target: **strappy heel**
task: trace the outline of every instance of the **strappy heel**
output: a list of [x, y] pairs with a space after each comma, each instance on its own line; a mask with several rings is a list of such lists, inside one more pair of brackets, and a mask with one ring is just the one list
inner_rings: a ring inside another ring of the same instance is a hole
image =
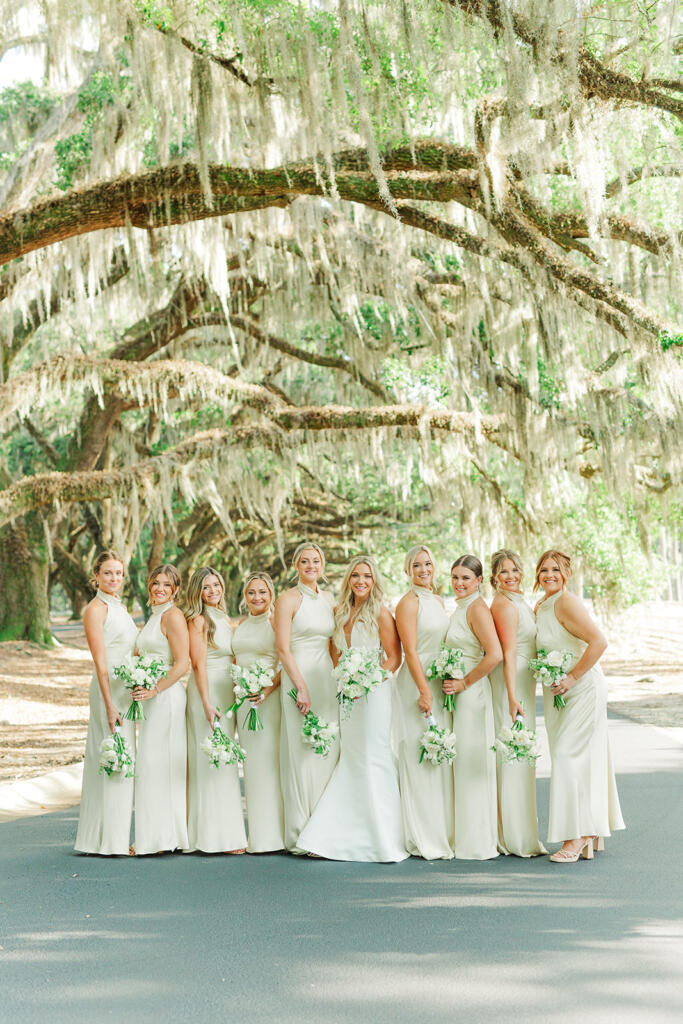
[[591, 836], [584, 839], [581, 846], [577, 850], [573, 851], [567, 850], [562, 848], [554, 854], [549, 857], [549, 860], [556, 863], [575, 863], [581, 856], [584, 859], [593, 859], [594, 853], [594, 837]]

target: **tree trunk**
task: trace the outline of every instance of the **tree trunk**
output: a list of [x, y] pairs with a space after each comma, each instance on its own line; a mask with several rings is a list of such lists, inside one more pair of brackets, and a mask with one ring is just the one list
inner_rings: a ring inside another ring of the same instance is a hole
[[0, 641], [15, 640], [29, 640], [46, 646], [52, 643], [49, 613], [48, 584], [49, 574], [49, 556], [41, 522], [34, 516], [28, 516], [0, 529]]

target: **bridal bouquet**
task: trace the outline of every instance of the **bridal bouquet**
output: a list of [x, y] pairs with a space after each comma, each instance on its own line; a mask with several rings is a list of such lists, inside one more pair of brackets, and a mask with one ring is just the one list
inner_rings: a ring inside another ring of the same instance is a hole
[[[327, 757], [338, 734], [338, 726], [319, 717], [310, 710], [304, 716], [304, 720], [302, 728], [302, 737], [304, 742], [312, 747], [315, 753], [323, 757]], [[289, 696], [297, 703], [298, 697], [296, 689], [292, 688], [289, 692]]]
[[[153, 689], [159, 679], [169, 671], [169, 667], [157, 656], [151, 655], [133, 655], [125, 662], [114, 667], [114, 675], [123, 680], [126, 689], [133, 691], [137, 686], [149, 690]], [[139, 721], [144, 720], [144, 715], [140, 701], [133, 700], [124, 716], [126, 720]]]
[[495, 753], [500, 753], [503, 763], [509, 763], [521, 761], [525, 761], [534, 766], [537, 759], [540, 755], [540, 750], [535, 732], [525, 728], [523, 716], [517, 714], [512, 727], [503, 727], [491, 748]]
[[100, 746], [98, 773], [110, 776], [124, 771], [124, 777], [129, 778], [134, 777], [133, 760], [120, 727], [117, 722], [114, 729], [114, 733], [104, 738]]
[[[257, 660], [248, 666], [232, 665], [233, 689], [235, 700], [226, 713], [229, 718], [245, 701], [255, 698], [260, 698], [264, 689], [272, 685], [274, 671], [265, 661]], [[257, 707], [252, 705], [245, 719], [249, 731], [258, 731], [264, 728], [263, 723], [258, 713]]]
[[345, 720], [349, 716], [355, 700], [363, 696], [367, 698], [390, 674], [379, 665], [379, 651], [368, 648], [352, 647], [342, 652], [338, 663], [333, 672], [333, 678], [338, 690], [337, 697]]
[[201, 750], [207, 755], [214, 767], [219, 768], [226, 765], [242, 764], [246, 756], [244, 749], [221, 729], [216, 718], [214, 722], [213, 732], [201, 742]]
[[[440, 653], [427, 670], [427, 677], [431, 679], [463, 679], [465, 674], [464, 653], [460, 648], [452, 648], [442, 643]], [[455, 711], [456, 694], [446, 694], [444, 697], [443, 708], [448, 711]]]
[[[544, 686], [549, 687], [564, 678], [575, 657], [571, 651], [561, 651], [557, 650], [547, 651], [539, 647], [536, 659], [530, 659], [529, 666], [537, 682], [541, 682]], [[553, 707], [560, 709], [566, 707], [566, 702], [562, 694], [554, 694]]]
[[435, 765], [451, 765], [456, 756], [456, 736], [451, 732], [438, 726], [434, 718], [431, 714], [427, 719], [428, 727], [421, 739], [419, 763], [426, 759]]

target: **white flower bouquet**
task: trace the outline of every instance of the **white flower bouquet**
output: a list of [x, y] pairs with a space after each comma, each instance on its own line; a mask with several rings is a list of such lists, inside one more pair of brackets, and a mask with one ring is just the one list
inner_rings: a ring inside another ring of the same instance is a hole
[[[133, 655], [125, 662], [114, 667], [114, 675], [123, 680], [126, 688], [132, 692], [137, 686], [149, 690], [153, 689], [159, 679], [170, 670], [158, 656], [151, 655]], [[124, 716], [126, 720], [139, 721], [145, 720], [141, 702], [133, 700]]]
[[110, 776], [124, 772], [124, 777], [129, 778], [134, 777], [134, 763], [121, 728], [117, 723], [114, 729], [114, 733], [104, 738], [100, 746], [98, 773]]
[[361, 697], [366, 697], [388, 678], [389, 673], [379, 665], [379, 651], [369, 648], [351, 647], [341, 653], [338, 664], [333, 671], [332, 677], [337, 687], [337, 697], [344, 718], [348, 718], [355, 700]]
[[[464, 653], [460, 648], [453, 648], [442, 644], [439, 654], [429, 667], [427, 671], [427, 677], [431, 679], [463, 679], [465, 674]], [[444, 697], [443, 708], [451, 712], [455, 710], [456, 694], [446, 694]]]
[[[529, 666], [537, 682], [548, 688], [564, 678], [575, 657], [571, 651], [561, 651], [557, 650], [547, 651], [539, 647], [536, 659], [530, 659]], [[562, 694], [554, 694], [553, 707], [560, 709], [566, 707], [566, 702]]]
[[214, 722], [213, 732], [203, 740], [200, 746], [202, 750], [210, 760], [213, 766], [217, 768], [229, 765], [238, 765], [244, 762], [246, 753], [240, 744], [227, 735], [220, 727], [217, 718]]
[[[327, 757], [338, 734], [338, 726], [328, 722], [317, 715], [310, 709], [304, 716], [304, 720], [301, 731], [303, 740], [306, 744], [312, 747], [315, 753], [323, 757]], [[297, 689], [293, 688], [289, 691], [289, 695], [296, 703], [298, 700]]]
[[452, 765], [456, 755], [456, 738], [454, 733], [438, 726], [434, 718], [431, 714], [427, 719], [428, 727], [421, 739], [419, 764], [426, 760], [435, 765]]
[[[260, 699], [264, 689], [272, 685], [274, 671], [265, 661], [257, 660], [248, 666], [232, 665], [233, 690], [235, 699], [233, 704], [226, 711], [227, 716], [231, 717], [246, 700]], [[258, 731], [264, 728], [256, 706], [252, 705], [245, 719], [249, 731]]]
[[534, 766], [541, 752], [538, 745], [536, 733], [525, 728], [524, 719], [518, 713], [511, 727], [503, 727], [491, 748], [495, 752], [501, 755], [502, 763], [526, 762]]

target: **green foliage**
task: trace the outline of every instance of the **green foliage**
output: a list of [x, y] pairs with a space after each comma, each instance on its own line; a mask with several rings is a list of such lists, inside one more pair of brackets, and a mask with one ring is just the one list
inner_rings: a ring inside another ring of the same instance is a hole
[[668, 351], [670, 348], [683, 346], [683, 334], [677, 334], [661, 333], [658, 339], [660, 346], [664, 352]]
[[56, 182], [58, 188], [65, 191], [73, 186], [75, 177], [89, 164], [92, 155], [94, 130], [103, 122], [105, 110], [122, 98], [129, 86], [129, 77], [124, 67], [119, 73], [117, 79], [107, 72], [99, 70], [93, 74], [79, 93], [77, 108], [84, 116], [84, 123], [79, 131], [56, 143], [55, 148], [58, 172]]
[[6, 170], [14, 164], [26, 147], [30, 138], [45, 122], [57, 103], [57, 98], [51, 91], [37, 86], [28, 80], [0, 91], [0, 169]]

